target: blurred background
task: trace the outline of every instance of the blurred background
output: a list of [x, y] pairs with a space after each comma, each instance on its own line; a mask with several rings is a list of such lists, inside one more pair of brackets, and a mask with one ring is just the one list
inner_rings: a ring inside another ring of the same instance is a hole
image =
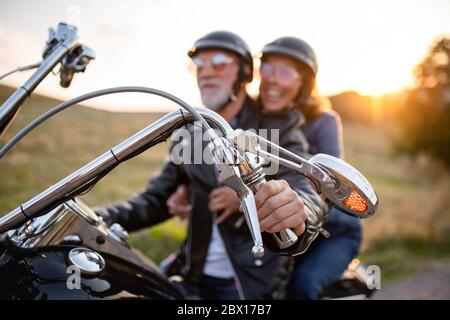
[[[343, 119], [345, 160], [362, 172], [374, 186], [380, 198], [379, 210], [373, 218], [363, 221], [364, 237], [360, 258], [365, 264], [380, 265], [383, 284], [395, 283], [422, 272], [450, 269], [450, 4], [449, 0], [383, 1], [199, 1], [154, 0], [150, 1], [49, 1], [0, 0], [0, 75], [19, 66], [40, 61], [49, 28], [61, 21], [77, 25], [82, 42], [96, 51], [96, 59], [89, 64], [85, 73], [76, 75], [69, 89], [59, 87], [59, 76], [48, 76], [24, 105], [14, 123], [0, 142], [1, 146], [29, 122], [61, 101], [97, 89], [122, 85], [150, 86], [170, 92], [192, 104], [199, 105], [200, 101], [194, 77], [189, 73], [187, 51], [196, 39], [211, 31], [221, 29], [233, 31], [242, 36], [256, 55], [264, 44], [280, 36], [296, 36], [308, 41], [317, 52], [319, 63], [318, 86], [322, 93], [330, 98], [333, 107]], [[9, 211], [153, 121], [175, 106], [161, 99], [135, 94], [122, 94], [98, 99], [59, 114], [24, 139], [0, 164], [0, 215]], [[167, 154], [168, 144], [162, 144], [123, 164], [102, 180], [83, 199], [92, 206], [116, 201], [144, 188], [149, 177], [157, 172]], [[176, 248], [185, 235], [185, 222], [173, 220], [133, 235], [130, 242], [158, 262]], [[0, 102], [4, 101], [31, 73], [23, 72], [0, 81]], [[255, 93], [259, 83], [257, 78], [248, 88]]]

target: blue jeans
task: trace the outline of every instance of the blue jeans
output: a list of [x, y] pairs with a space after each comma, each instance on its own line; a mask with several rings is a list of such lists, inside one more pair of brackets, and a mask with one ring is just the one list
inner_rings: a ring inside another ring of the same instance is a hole
[[288, 290], [288, 297], [291, 299], [318, 299], [324, 288], [339, 278], [346, 269], [351, 260], [357, 256], [361, 241], [361, 227], [358, 219], [346, 215], [332, 208], [324, 228], [331, 233], [331, 238], [325, 238], [321, 235], [314, 241], [308, 251], [304, 254], [297, 257]]
[[201, 281], [196, 287], [203, 299], [210, 300], [239, 300], [239, 294], [235, 283], [233, 279], [224, 279], [203, 275]]

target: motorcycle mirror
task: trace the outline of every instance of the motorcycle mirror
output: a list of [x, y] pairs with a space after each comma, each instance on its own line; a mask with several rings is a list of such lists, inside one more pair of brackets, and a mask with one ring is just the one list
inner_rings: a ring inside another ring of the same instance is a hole
[[322, 194], [337, 207], [342, 210], [347, 214], [361, 218], [366, 218], [372, 216], [376, 211], [378, 204], [378, 198], [373, 188], [361, 173], [353, 167], [340, 159], [324, 154], [316, 154], [308, 160], [327, 172], [334, 181], [334, 188], [330, 188], [321, 190]]
[[84, 72], [88, 64], [91, 60], [95, 59], [95, 52], [87, 46], [81, 44], [74, 48], [69, 54], [65, 56], [61, 63], [60, 79], [60, 83], [61, 87], [65, 88], [69, 87], [75, 73], [80, 72]]

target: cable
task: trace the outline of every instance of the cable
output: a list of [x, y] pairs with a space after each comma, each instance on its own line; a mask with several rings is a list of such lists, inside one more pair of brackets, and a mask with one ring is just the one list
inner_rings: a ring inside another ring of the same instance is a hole
[[41, 62], [37, 63], [21, 67], [19, 67], [6, 73], [2, 75], [0, 75], [0, 80], [2, 80], [8, 76], [16, 72], [20, 72], [37, 68], [39, 67], [41, 63], [39, 63]]
[[[194, 115], [194, 117], [200, 121], [207, 131], [211, 128], [204, 118], [192, 107], [182, 100], [166, 92], [157, 89], [141, 87], [119, 87], [100, 90], [89, 93], [64, 102], [58, 105], [36, 119], [28, 125], [12, 138], [0, 151], [0, 158], [7, 154], [17, 143], [36, 127], [61, 111], [79, 103], [96, 97], [110, 94], [126, 92], [138, 92], [152, 94], [160, 96], [172, 101], [184, 108]], [[173, 133], [171, 132], [165, 132], [158, 137], [129, 155], [106, 170], [100, 173], [74, 190], [64, 195], [58, 200], [54, 202], [46, 209], [50, 210], [60, 204], [80, 194], [85, 194], [101, 179], [121, 163], [134, 157], [149, 148], [165, 140]]]
[[204, 118], [193, 108], [188, 104], [179, 98], [161, 90], [150, 88], [134, 86], [118, 87], [99, 90], [88, 93], [64, 102], [51, 109], [30, 123], [12, 138], [0, 151], [0, 159], [4, 156], [22, 139], [35, 128], [45, 121], [61, 111], [67, 108], [90, 99], [101, 96], [118, 93], [129, 92], [136, 92], [157, 95], [172, 101], [184, 108], [194, 115], [194, 117], [202, 123], [203, 127], [207, 130], [211, 129], [211, 128]]

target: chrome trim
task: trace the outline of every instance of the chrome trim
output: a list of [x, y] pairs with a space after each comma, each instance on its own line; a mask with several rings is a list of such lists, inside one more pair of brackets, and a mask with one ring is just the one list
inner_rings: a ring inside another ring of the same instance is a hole
[[63, 238], [62, 243], [67, 244], [78, 244], [78, 245], [82, 243], [82, 238], [81, 240], [80, 236], [72, 234], [69, 234]]
[[324, 167], [328, 170], [334, 171], [339, 177], [344, 178], [351, 181], [351, 183], [355, 185], [357, 189], [363, 191], [365, 196], [369, 199], [371, 203], [376, 203], [378, 200], [377, 196], [374, 190], [366, 178], [356, 169], [349, 164], [340, 159], [324, 154], [318, 154], [309, 159], [309, 161], [315, 164], [318, 164]]
[[105, 267], [105, 261], [101, 255], [95, 251], [85, 248], [80, 247], [72, 249], [69, 253], [69, 261], [75, 266], [79, 268], [81, 272], [90, 275], [95, 275], [101, 272]]
[[0, 233], [16, 228], [22, 225], [27, 219], [24, 219], [24, 215], [22, 211], [22, 207], [20, 206], [1, 217], [0, 218], [0, 229], [1, 229]]
[[[340, 159], [324, 154], [318, 154], [309, 159], [310, 162], [328, 171], [337, 182], [334, 188], [324, 188], [323, 192], [327, 198], [331, 201], [338, 207], [351, 215], [362, 218], [366, 218], [371, 216], [376, 212], [378, 204], [378, 198], [373, 188], [366, 178], [357, 170], [349, 164]], [[358, 212], [344, 205], [343, 202], [350, 194], [354, 189], [365, 201], [368, 206], [367, 210], [364, 212]]]
[[94, 226], [95, 226], [99, 225], [102, 221], [102, 220], [92, 209], [79, 199], [75, 198], [74, 200], [70, 200], [65, 203], [68, 207], [74, 211], [78, 216], [82, 218], [90, 224]]
[[[23, 248], [31, 248], [39, 246], [43, 246], [58, 245], [66, 241], [69, 237], [77, 236], [82, 240], [77, 234], [80, 230], [81, 222], [80, 218], [87, 222], [98, 230], [102, 235], [107, 235], [106, 228], [100, 225], [101, 219], [85, 204], [79, 199], [74, 200], [70, 200], [49, 211], [44, 215], [35, 218], [27, 222], [19, 228], [8, 232], [9, 239], [17, 246]], [[97, 218], [93, 219], [92, 214]]]
[[116, 240], [123, 243], [126, 243], [129, 235], [127, 231], [119, 224], [117, 223], [115, 223], [109, 227], [107, 231], [109, 236], [110, 236]]

